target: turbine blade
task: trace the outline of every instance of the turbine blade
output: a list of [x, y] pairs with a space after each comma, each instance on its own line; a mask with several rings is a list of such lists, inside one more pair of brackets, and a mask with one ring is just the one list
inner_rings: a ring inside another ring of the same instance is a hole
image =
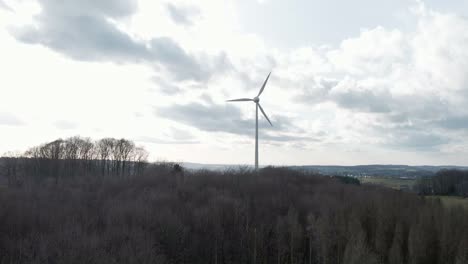
[[253, 101], [253, 99], [247, 98], [242, 98], [238, 99], [228, 100], [225, 102], [238, 102], [249, 101]]
[[264, 90], [265, 87], [268, 81], [271, 74], [271, 71], [268, 75], [261, 88], [258, 95], [256, 96], [259, 97], [261, 95]]
[[271, 122], [267, 116], [265, 112], [261, 106], [262, 105], [258, 104], [259, 107], [264, 116], [270, 124], [272, 126], [273, 126]]

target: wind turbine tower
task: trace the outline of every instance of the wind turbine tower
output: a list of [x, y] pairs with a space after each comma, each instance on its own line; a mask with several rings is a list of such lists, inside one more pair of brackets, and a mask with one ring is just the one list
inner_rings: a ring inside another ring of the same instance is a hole
[[256, 107], [255, 131], [255, 170], [258, 170], [259, 163], [258, 162], [258, 111], [259, 109], [270, 124], [272, 126], [273, 126], [271, 122], [263, 109], [260, 104], [260, 96], [263, 92], [271, 74], [271, 72], [270, 72], [267, 77], [262, 86], [257, 96], [251, 99], [252, 98], [244, 98], [229, 100], [226, 101], [229, 102], [240, 102], [251, 101], [255, 103]]

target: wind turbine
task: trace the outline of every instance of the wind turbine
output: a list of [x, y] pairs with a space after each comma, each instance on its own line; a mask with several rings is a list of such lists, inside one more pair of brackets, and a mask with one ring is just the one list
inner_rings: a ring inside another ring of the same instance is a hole
[[267, 120], [270, 124], [272, 126], [273, 126], [259, 102], [260, 100], [260, 95], [262, 94], [271, 74], [271, 72], [270, 72], [267, 77], [262, 86], [257, 96], [251, 99], [249, 98], [244, 98], [229, 100], [226, 101], [229, 102], [240, 102], [251, 101], [255, 103], [256, 107], [256, 113], [255, 132], [255, 170], [258, 170], [258, 109], [260, 109], [262, 113]]

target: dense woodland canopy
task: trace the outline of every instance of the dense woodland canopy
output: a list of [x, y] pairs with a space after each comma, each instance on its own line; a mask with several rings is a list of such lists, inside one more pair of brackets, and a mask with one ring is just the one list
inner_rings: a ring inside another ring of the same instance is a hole
[[151, 164], [142, 173], [128, 177], [97, 176], [63, 177], [59, 182], [43, 181], [0, 189], [0, 263], [255, 263], [322, 263], [326, 264], [407, 263], [416, 264], [447, 263], [468, 264], [468, 211], [460, 208], [445, 208], [439, 201], [380, 187], [346, 184], [340, 179], [280, 168], [264, 168], [258, 174], [246, 169], [222, 172], [197, 171], [191, 172], [169, 164]]

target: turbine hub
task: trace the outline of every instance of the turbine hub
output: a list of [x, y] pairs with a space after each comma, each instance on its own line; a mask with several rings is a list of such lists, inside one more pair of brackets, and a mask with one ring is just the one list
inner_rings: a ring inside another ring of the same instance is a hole
[[258, 98], [260, 97], [257, 97], [253, 98], [253, 101], [256, 103], [258, 103], [260, 99]]

